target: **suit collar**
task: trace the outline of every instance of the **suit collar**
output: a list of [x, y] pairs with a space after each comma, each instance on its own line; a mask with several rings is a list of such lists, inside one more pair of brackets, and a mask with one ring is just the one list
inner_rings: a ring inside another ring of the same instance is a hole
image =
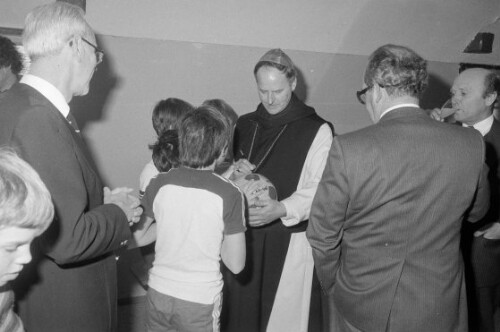
[[26, 74], [21, 78], [20, 83], [25, 84], [30, 86], [41, 94], [56, 107], [59, 112], [66, 118], [70, 110], [69, 106], [61, 92], [54, 86], [49, 82], [37, 76]]
[[400, 107], [402, 108], [397, 108], [387, 113], [380, 119], [379, 123], [380, 123], [404, 117], [410, 117], [408, 116], [417, 117], [424, 117], [429, 118], [429, 115], [423, 110], [419, 108], [411, 107]]
[[13, 93], [26, 96], [30, 99], [30, 104], [34, 106], [41, 106], [46, 109], [48, 114], [57, 128], [57, 131], [63, 141], [71, 145], [75, 152], [75, 154], [80, 163], [85, 163], [88, 169], [92, 170], [95, 176], [99, 178], [96, 166], [85, 143], [82, 138], [69, 123], [67, 119], [63, 115], [48, 99], [37, 90], [31, 86], [26, 84], [17, 83], [5, 93]]
[[419, 108], [419, 105], [414, 103], [405, 103], [403, 104], [395, 105], [391, 107], [390, 107], [381, 113], [380, 118], [381, 118], [386, 114], [394, 110], [399, 108], [410, 107], [415, 108]]
[[484, 136], [486, 140], [487, 139], [492, 139], [492, 138], [500, 136], [500, 122], [496, 119], [494, 117], [493, 122], [493, 123], [488, 133]]
[[[490, 131], [494, 121], [494, 117], [492, 113], [491, 115], [484, 119], [474, 124], [472, 127], [477, 130], [483, 135], [481, 136], [486, 136], [489, 132]], [[466, 127], [470, 127], [465, 124], [462, 124], [462, 126]]]

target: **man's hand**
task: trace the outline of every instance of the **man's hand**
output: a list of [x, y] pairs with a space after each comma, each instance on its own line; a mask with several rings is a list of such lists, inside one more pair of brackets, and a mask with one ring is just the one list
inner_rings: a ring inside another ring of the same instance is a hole
[[252, 227], [259, 227], [268, 224], [273, 221], [286, 215], [286, 208], [282, 203], [275, 200], [268, 199], [266, 200], [255, 200], [254, 205], [248, 209], [249, 213], [249, 225]]
[[500, 239], [500, 223], [495, 222], [486, 225], [481, 229], [475, 232], [473, 236], [478, 237], [482, 236], [486, 239], [492, 240], [496, 240]]
[[122, 187], [116, 188], [111, 191], [108, 187], [104, 187], [104, 204], [114, 204], [120, 207], [126, 215], [130, 225], [137, 223], [139, 221], [143, 211], [138, 198], [129, 194], [134, 189]]
[[456, 109], [448, 107], [444, 108], [440, 108], [442, 109], [437, 108], [433, 109], [429, 114], [432, 119], [442, 122], [452, 123], [456, 122], [456, 121], [453, 115], [457, 110], [457, 109]]
[[443, 122], [444, 121], [444, 117], [442, 117], [442, 110], [438, 108], [434, 108], [429, 114], [432, 119]]

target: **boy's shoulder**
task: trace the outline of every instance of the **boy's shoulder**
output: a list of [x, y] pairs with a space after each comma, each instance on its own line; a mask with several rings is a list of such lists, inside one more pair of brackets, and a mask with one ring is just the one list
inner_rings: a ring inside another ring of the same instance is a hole
[[193, 176], [191, 179], [193, 187], [197, 187], [201, 189], [209, 191], [222, 197], [223, 199], [230, 198], [232, 199], [235, 195], [241, 194], [240, 189], [233, 182], [214, 172], [210, 171], [200, 171], [199, 177]]
[[222, 186], [232, 193], [238, 193], [242, 194], [242, 192], [240, 188], [232, 181], [228, 179], [223, 177], [223, 176], [216, 173], [212, 173], [212, 174], [217, 180], [220, 184]]
[[221, 194], [226, 192], [232, 195], [242, 191], [231, 181], [213, 172], [213, 171], [180, 167], [164, 173], [159, 173], [152, 181], [158, 189], [166, 185], [179, 185], [188, 188], [208, 190], [209, 191]]

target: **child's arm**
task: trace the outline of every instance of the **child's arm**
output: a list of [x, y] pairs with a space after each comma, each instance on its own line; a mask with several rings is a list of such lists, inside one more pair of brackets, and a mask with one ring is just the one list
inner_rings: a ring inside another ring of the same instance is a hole
[[235, 234], [225, 235], [222, 242], [221, 255], [222, 260], [226, 266], [232, 273], [236, 274], [240, 273], [243, 269], [245, 265], [246, 253], [246, 247], [245, 232], [240, 232]]
[[129, 243], [128, 248], [130, 249], [138, 247], [142, 247], [148, 245], [152, 243], [156, 240], [156, 224], [153, 218], [146, 216], [143, 214], [140, 221], [136, 225], [133, 231], [132, 235], [132, 239]]

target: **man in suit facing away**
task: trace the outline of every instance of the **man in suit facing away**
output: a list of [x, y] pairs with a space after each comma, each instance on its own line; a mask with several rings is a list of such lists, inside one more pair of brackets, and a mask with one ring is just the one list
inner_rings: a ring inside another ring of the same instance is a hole
[[478, 220], [486, 213], [488, 206], [487, 168], [484, 164], [484, 144], [480, 134], [476, 131], [434, 121], [419, 106], [419, 97], [427, 86], [426, 61], [409, 48], [395, 45], [386, 45], [377, 49], [370, 57], [364, 77], [363, 90], [357, 92], [375, 124], [355, 132], [335, 137], [323, 175], [313, 202], [307, 235], [312, 248], [315, 264], [322, 287], [329, 297], [331, 331], [424, 331], [428, 332], [467, 331], [467, 309], [462, 257], [459, 249], [461, 223], [464, 217], [473, 222]]
[[33, 245], [33, 260], [16, 281], [14, 287], [19, 304], [19, 313], [28, 332], [113, 331], [116, 326], [116, 258], [113, 251], [125, 245], [130, 236], [129, 222], [137, 222], [141, 212], [138, 199], [130, 196], [127, 188], [104, 189], [85, 144], [80, 135], [68, 104], [73, 97], [88, 94], [89, 84], [97, 65], [102, 59], [103, 53], [96, 45], [95, 35], [86, 21], [80, 8], [63, 2], [56, 2], [35, 8], [26, 18], [23, 36], [23, 45], [31, 60], [29, 72], [9, 90], [0, 96], [0, 145], [10, 145], [38, 172], [51, 194], [55, 208], [55, 217], [50, 227]]
[[[479, 222], [464, 229], [464, 252], [466, 263], [470, 263], [472, 273], [467, 281], [469, 291], [469, 311], [474, 319], [470, 323], [471, 331], [484, 332], [500, 332], [500, 209], [499, 205], [500, 193], [500, 122], [493, 117], [493, 109], [500, 90], [500, 76], [493, 71], [481, 68], [473, 68], [462, 71], [455, 80], [451, 89], [452, 105], [456, 111], [453, 116], [455, 120], [461, 122], [463, 126], [472, 127], [481, 133], [484, 138], [486, 147], [486, 162], [489, 168], [488, 178], [490, 187], [490, 209], [484, 218]], [[434, 118], [441, 121], [440, 110], [435, 110], [430, 115]]]

